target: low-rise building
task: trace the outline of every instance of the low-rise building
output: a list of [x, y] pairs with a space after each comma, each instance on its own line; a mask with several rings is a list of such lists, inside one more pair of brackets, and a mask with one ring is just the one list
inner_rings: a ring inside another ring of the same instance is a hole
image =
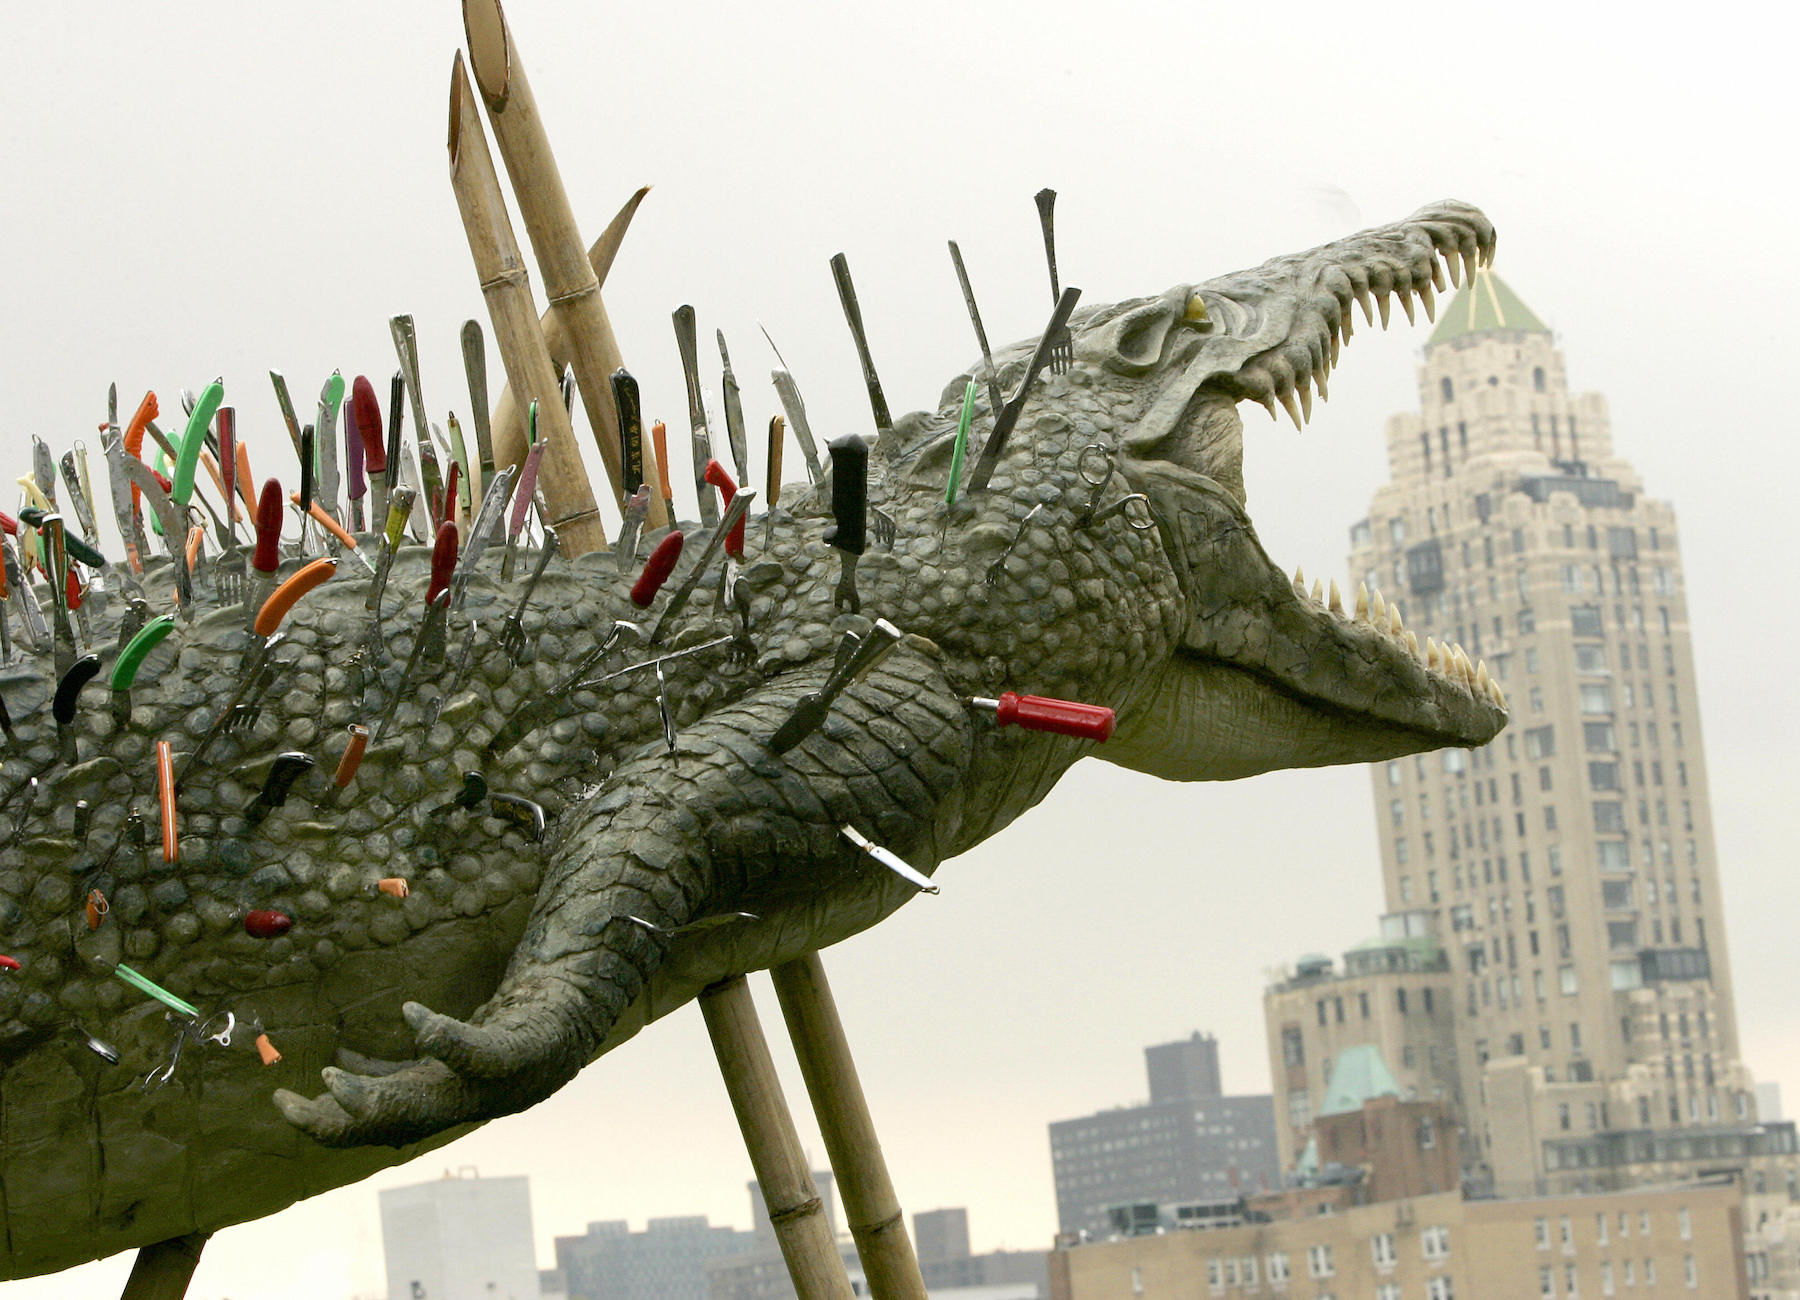
[[1191, 1297], [1290, 1297], [1390, 1300], [1490, 1300], [1525, 1297], [1565, 1300], [1611, 1296], [1690, 1296], [1724, 1300], [1749, 1296], [1739, 1190], [1733, 1179], [1576, 1196], [1468, 1201], [1457, 1191], [1360, 1204], [1356, 1187], [1310, 1189], [1312, 1194], [1244, 1197], [1236, 1223], [1082, 1243], [1063, 1238], [1050, 1257], [1051, 1294], [1054, 1300], [1187, 1300]]

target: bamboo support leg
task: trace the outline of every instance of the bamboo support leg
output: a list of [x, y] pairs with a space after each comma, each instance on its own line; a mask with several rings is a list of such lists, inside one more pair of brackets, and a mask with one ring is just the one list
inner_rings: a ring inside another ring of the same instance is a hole
[[775, 1231], [799, 1300], [850, 1300], [853, 1294], [777, 1078], [746, 980], [736, 975], [704, 990], [699, 999], [706, 1026]]
[[770, 971], [834, 1174], [871, 1294], [877, 1300], [926, 1300], [927, 1293], [820, 957], [816, 951]]
[[170, 1239], [141, 1248], [121, 1296], [121, 1300], [181, 1300], [185, 1295], [210, 1233], [194, 1233]]

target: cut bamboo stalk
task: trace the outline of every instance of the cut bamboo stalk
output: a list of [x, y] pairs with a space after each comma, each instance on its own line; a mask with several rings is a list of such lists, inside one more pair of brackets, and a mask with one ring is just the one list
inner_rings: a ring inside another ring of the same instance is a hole
[[[518, 464], [527, 451], [523, 416], [509, 384], [502, 392], [494, 408], [491, 421], [492, 440], [498, 464]], [[602, 287], [633, 217], [651, 187], [645, 185], [631, 196], [587, 252], [598, 284]], [[540, 323], [553, 366], [560, 373], [563, 366], [572, 362], [568, 337], [556, 312], [546, 310]], [[670, 523], [662, 499], [653, 492], [647, 524], [653, 529]]]
[[551, 525], [557, 530], [563, 551], [571, 556], [608, 548], [602, 523], [559, 391], [559, 379], [542, 337], [526, 271], [512, 229], [460, 51], [454, 58], [450, 90], [449, 149], [451, 179], [509, 384], [527, 402], [537, 400], [540, 434], [549, 439], [539, 479]]
[[472, 73], [479, 89], [538, 264], [550, 312], [562, 323], [585, 410], [619, 509], [638, 485], [623, 485], [617, 418], [609, 378], [624, 363], [601, 297], [598, 279], [584, 247], [536, 102], [498, 0], [463, 0], [463, 15]]
[[773, 983], [836, 1180], [873, 1300], [927, 1300], [927, 1293], [820, 956], [816, 951], [770, 970]]
[[195, 1232], [140, 1248], [120, 1300], [180, 1300], [185, 1296], [205, 1245], [211, 1234], [207, 1232]]
[[786, 1104], [745, 977], [736, 975], [704, 989], [699, 999], [709, 1036], [798, 1300], [849, 1300], [853, 1293]]

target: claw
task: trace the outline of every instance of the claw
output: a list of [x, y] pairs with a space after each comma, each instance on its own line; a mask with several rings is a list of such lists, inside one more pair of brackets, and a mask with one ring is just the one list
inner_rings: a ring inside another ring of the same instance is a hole
[[332, 1097], [347, 1115], [355, 1119], [369, 1119], [372, 1115], [376, 1099], [367, 1079], [362, 1076], [329, 1066], [321, 1069], [321, 1077]]

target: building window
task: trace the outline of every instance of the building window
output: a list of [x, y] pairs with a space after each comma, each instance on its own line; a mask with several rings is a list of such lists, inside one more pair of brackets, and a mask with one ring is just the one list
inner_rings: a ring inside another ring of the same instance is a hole
[[1678, 1225], [1679, 1237], [1683, 1240], [1691, 1240], [1692, 1236], [1690, 1211], [1685, 1207], [1678, 1210]]
[[1144, 1295], [1144, 1287], [1141, 1266], [1132, 1266], [1129, 1273], [1132, 1293], [1138, 1295]]
[[1448, 403], [1453, 400], [1454, 392], [1454, 387], [1451, 379], [1447, 377], [1443, 377], [1440, 381], [1440, 389], [1442, 401]]
[[1371, 1236], [1371, 1255], [1376, 1268], [1389, 1269], [1395, 1266], [1397, 1259], [1393, 1234], [1385, 1232]]
[[1447, 1257], [1450, 1249], [1450, 1240], [1448, 1226], [1427, 1226], [1421, 1234], [1422, 1257], [1428, 1261], [1438, 1261]]
[[1270, 1253], [1265, 1259], [1267, 1276], [1269, 1282], [1286, 1282], [1290, 1277], [1290, 1266], [1288, 1254], [1284, 1251]]
[[1547, 1217], [1539, 1216], [1534, 1221], [1535, 1238], [1538, 1249], [1549, 1249], [1551, 1242], [1548, 1221]]
[[1560, 993], [1565, 996], [1573, 996], [1578, 992], [1576, 970], [1573, 965], [1562, 965], [1558, 969]]
[[1379, 1284], [1376, 1289], [1376, 1300], [1403, 1300], [1399, 1283], [1389, 1282]]
[[1582, 683], [1578, 688], [1581, 713], [1587, 714], [1605, 714], [1613, 712], [1613, 697], [1610, 684], [1602, 683]]
[[1440, 1275], [1430, 1278], [1427, 1283], [1426, 1294], [1427, 1300], [1454, 1300], [1452, 1282], [1449, 1277]]
[[1332, 1246], [1328, 1244], [1317, 1244], [1308, 1247], [1308, 1261], [1309, 1277], [1322, 1278], [1333, 1276], [1335, 1272]]
[[1690, 1289], [1697, 1289], [1698, 1285], [1697, 1267], [1695, 1257], [1691, 1254], [1686, 1254], [1684, 1260], [1685, 1286]]

